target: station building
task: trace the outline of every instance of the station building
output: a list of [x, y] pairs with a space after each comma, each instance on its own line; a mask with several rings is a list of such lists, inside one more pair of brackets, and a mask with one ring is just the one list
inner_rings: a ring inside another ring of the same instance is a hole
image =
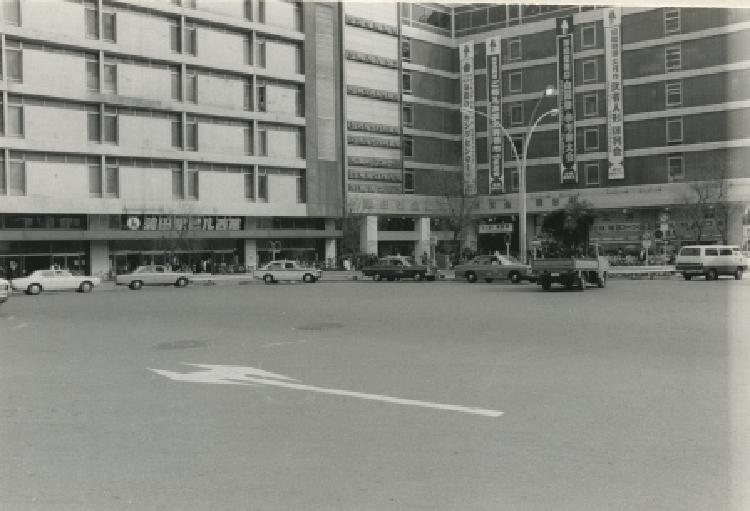
[[0, 27], [2, 115], [0, 130], [0, 266], [25, 272], [53, 264], [98, 275], [128, 269], [138, 264], [159, 263], [199, 266], [204, 259], [231, 267], [253, 267], [275, 256], [321, 261], [335, 257], [342, 205], [339, 59], [339, 6], [270, 0], [64, 1], [4, 0]]
[[[389, 8], [381, 4], [344, 3], [344, 61], [346, 136], [346, 210], [360, 234], [352, 242], [363, 252], [420, 254], [455, 251], [456, 224], [470, 217], [460, 237], [473, 252], [518, 252], [520, 165], [513, 152], [512, 142], [521, 158], [529, 127], [545, 112], [529, 141], [526, 171], [526, 232], [528, 248], [540, 243], [545, 215], [574, 203], [585, 204], [595, 218], [591, 237], [609, 253], [637, 254], [645, 244], [655, 253], [673, 252], [679, 245], [693, 242], [747, 244], [748, 205], [750, 201], [750, 70], [750, 9], [653, 8], [599, 8], [575, 6], [482, 4], [403, 4]], [[550, 85], [555, 97], [544, 96]]]
[[[750, 187], [748, 161], [750, 141], [750, 9], [608, 8], [506, 4], [332, 3], [273, 0], [79, 0], [65, 1], [5, 0], [0, 25], [0, 266], [26, 272], [53, 264], [101, 275], [149, 262], [195, 265], [209, 257], [215, 264], [252, 267], [278, 256], [328, 263], [349, 252], [437, 256], [458, 250], [457, 238], [472, 251], [519, 251], [520, 189], [525, 185], [527, 247], [541, 239], [545, 215], [574, 203], [585, 204], [594, 216], [591, 236], [610, 252], [636, 252], [650, 239], [653, 251], [666, 251], [688, 242], [746, 244]], [[529, 140], [525, 181], [518, 159]]]

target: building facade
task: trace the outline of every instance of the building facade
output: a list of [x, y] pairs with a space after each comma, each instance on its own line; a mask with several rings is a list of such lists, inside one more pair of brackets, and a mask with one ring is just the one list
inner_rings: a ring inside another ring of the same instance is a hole
[[207, 259], [233, 267], [253, 267], [277, 256], [328, 263], [353, 253], [446, 256], [459, 251], [519, 253], [522, 226], [528, 248], [542, 244], [545, 215], [577, 203], [594, 215], [591, 237], [610, 253], [669, 252], [688, 242], [747, 244], [750, 173], [745, 163], [750, 148], [750, 9], [606, 8], [504, 4], [333, 3], [272, 0], [75, 0], [67, 1], [5, 0], [0, 27], [0, 266], [21, 272], [56, 264], [89, 273], [108, 274], [152, 261], [194, 266]]
[[201, 261], [209, 260], [217, 267], [252, 267], [277, 256], [320, 262], [335, 257], [342, 205], [339, 60], [333, 56], [340, 52], [339, 7], [332, 5], [266, 0], [228, 1], [197, 0], [149, 1], [56, 1], [12, 0], [3, 2], [0, 42], [2, 56], [0, 149], [0, 266], [25, 272], [55, 264], [88, 273], [106, 274], [146, 263], [166, 263], [200, 268]]
[[[609, 253], [639, 254], [644, 246], [657, 253], [668, 253], [690, 242], [747, 244], [748, 205], [750, 201], [750, 171], [746, 165], [750, 141], [750, 54], [750, 9], [608, 8], [490, 4], [405, 4], [344, 4], [344, 39], [347, 211], [359, 235], [343, 242], [369, 253], [440, 254], [458, 250], [457, 236], [470, 251], [519, 253], [519, 189], [525, 184], [527, 248], [542, 243], [544, 216], [574, 203], [583, 204], [595, 216], [591, 237]], [[539, 119], [528, 144], [526, 172], [521, 173], [524, 148], [531, 126]], [[555, 98], [544, 95], [550, 85]]]

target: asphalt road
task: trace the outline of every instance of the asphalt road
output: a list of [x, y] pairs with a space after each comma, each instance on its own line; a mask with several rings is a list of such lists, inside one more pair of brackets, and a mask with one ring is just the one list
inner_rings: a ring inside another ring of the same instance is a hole
[[750, 424], [741, 402], [747, 395], [747, 309], [750, 281], [688, 282], [673, 280], [611, 281], [606, 289], [542, 292], [535, 285], [473, 284], [446, 282], [357, 282], [143, 289], [14, 296], [0, 311], [0, 508], [10, 510], [576, 510], [746, 510], [739, 470], [747, 467], [744, 428]]

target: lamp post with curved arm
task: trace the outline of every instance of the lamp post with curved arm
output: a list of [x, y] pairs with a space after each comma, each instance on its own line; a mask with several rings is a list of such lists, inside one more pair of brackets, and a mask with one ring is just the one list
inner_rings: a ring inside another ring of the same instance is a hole
[[[535, 129], [543, 118], [560, 114], [558, 108], [553, 108], [540, 115], [527, 130], [524, 140], [522, 155], [519, 155], [511, 135], [499, 122], [494, 127], [499, 127], [510, 143], [511, 149], [519, 171], [519, 187], [518, 191], [519, 213], [519, 251], [520, 259], [523, 264], [527, 263], [526, 252], [526, 218], [527, 214], [526, 195], [526, 166], [528, 149], [531, 137]], [[552, 86], [548, 86], [537, 101], [531, 114], [530, 119], [534, 119], [537, 110], [542, 101], [547, 97], [557, 95], [557, 90]], [[492, 121], [486, 113], [474, 110], [474, 113], [484, 117], [489, 121]]]

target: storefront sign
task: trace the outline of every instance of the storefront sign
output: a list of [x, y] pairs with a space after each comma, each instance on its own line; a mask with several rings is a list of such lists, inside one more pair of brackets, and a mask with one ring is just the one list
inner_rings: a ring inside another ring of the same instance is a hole
[[227, 230], [227, 226], [228, 226], [226, 218], [217, 218], [216, 221], [216, 230], [223, 230], [221, 231]]
[[489, 161], [489, 188], [490, 194], [500, 194], [504, 192], [503, 158], [503, 135], [501, 125], [501, 107], [502, 95], [500, 65], [501, 59], [500, 36], [495, 36], [486, 40], [487, 68], [487, 86], [489, 102], [488, 107], [488, 139]]
[[574, 80], [573, 47], [573, 16], [557, 19], [558, 75], [561, 163], [561, 184], [577, 183], [576, 152], [576, 140], [574, 98], [573, 88]]
[[499, 223], [495, 224], [479, 224], [479, 234], [492, 234], [509, 233], [513, 233], [513, 223]]
[[127, 227], [131, 230], [138, 230], [141, 226], [141, 222], [139, 218], [135, 216], [132, 216], [127, 218]]
[[228, 230], [237, 231], [241, 230], [241, 219], [239, 218], [229, 218], [228, 223]]
[[168, 216], [161, 216], [163, 217], [159, 217], [159, 222], [158, 229], [161, 230], [171, 230], [172, 228], [172, 218]]
[[476, 179], [475, 140], [475, 120], [474, 45], [473, 40], [459, 44], [461, 74], [461, 104], [462, 126], [464, 194], [469, 195], [477, 194]]
[[143, 230], [157, 230], [158, 228], [158, 217], [152, 216], [148, 216], [144, 218], [143, 226]]
[[607, 79], [608, 144], [609, 160], [608, 179], [624, 179], [624, 144], [621, 60], [621, 8], [608, 8], [603, 10], [604, 16], [605, 48], [605, 55]]

